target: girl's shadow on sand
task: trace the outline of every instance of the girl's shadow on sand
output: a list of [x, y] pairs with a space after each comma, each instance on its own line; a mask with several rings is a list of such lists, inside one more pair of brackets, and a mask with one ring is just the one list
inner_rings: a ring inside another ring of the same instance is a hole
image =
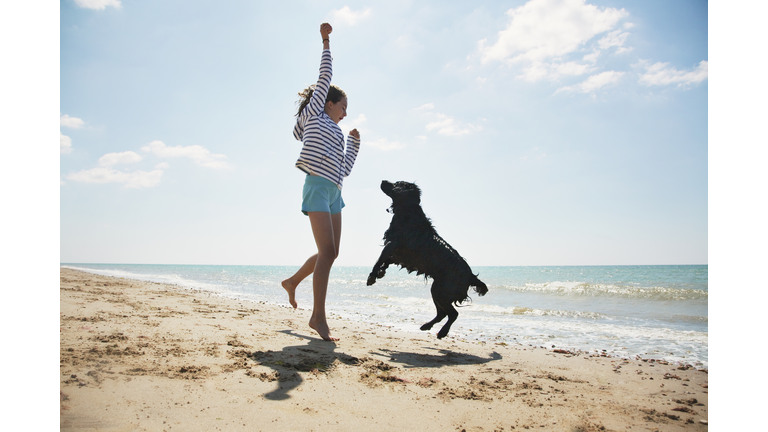
[[[263, 373], [256, 376], [260, 379], [277, 382], [277, 388], [265, 394], [265, 398], [271, 400], [285, 400], [291, 397], [288, 393], [303, 383], [304, 379], [296, 372], [319, 373], [324, 373], [338, 363], [354, 366], [359, 366], [363, 360], [356, 357], [335, 351], [337, 347], [335, 343], [295, 333], [291, 330], [282, 330], [281, 333], [308, 340], [305, 344], [284, 347], [281, 351], [256, 351], [247, 353], [248, 358], [272, 369], [274, 373], [270, 374]], [[370, 354], [387, 357], [390, 361], [402, 364], [406, 368], [432, 368], [450, 365], [471, 365], [482, 364], [502, 359], [501, 355], [494, 351], [489, 357], [481, 357], [469, 354], [457, 353], [449, 350], [426, 347], [435, 350], [436, 354], [424, 354], [382, 349]]]
[[272, 400], [284, 400], [290, 398], [289, 392], [302, 384], [303, 378], [296, 372], [323, 373], [331, 368], [337, 361], [343, 364], [355, 365], [359, 362], [358, 358], [342, 353], [335, 352], [336, 344], [316, 338], [297, 334], [290, 330], [283, 330], [282, 333], [308, 340], [306, 344], [285, 347], [280, 351], [259, 351], [251, 352], [246, 356], [262, 365], [272, 368], [274, 372], [270, 375], [262, 374], [259, 378], [277, 382], [279, 387], [263, 396], [267, 399]]

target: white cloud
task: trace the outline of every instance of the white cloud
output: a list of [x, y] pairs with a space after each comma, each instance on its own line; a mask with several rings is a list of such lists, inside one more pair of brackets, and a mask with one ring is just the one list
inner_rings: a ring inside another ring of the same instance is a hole
[[[507, 11], [510, 21], [506, 28], [498, 33], [498, 40], [489, 46], [487, 39], [480, 40], [478, 46], [481, 63], [501, 62], [511, 65], [519, 65], [522, 71], [517, 77], [530, 82], [545, 80], [555, 81], [565, 76], [581, 75], [595, 72], [597, 60], [602, 51], [614, 46], [616, 54], [628, 52], [633, 48], [624, 46], [629, 33], [614, 29], [622, 19], [630, 15], [624, 9], [600, 8], [594, 5], [587, 4], [585, 0], [530, 0], [522, 6]], [[606, 32], [610, 32], [593, 45], [589, 54], [578, 54], [588, 48], [584, 45], [597, 36]], [[576, 54], [582, 57], [580, 62], [568, 57]]]
[[657, 86], [675, 84], [679, 86], [684, 86], [702, 82], [708, 78], [708, 61], [704, 60], [695, 69], [687, 71], [679, 71], [673, 67], [669, 67], [669, 63], [658, 62], [649, 66], [647, 62], [643, 61], [639, 65], [646, 67], [646, 72], [640, 77], [639, 82], [648, 86]]
[[351, 25], [355, 25], [361, 20], [369, 16], [370, 16], [371, 8], [364, 9], [366, 10], [356, 12], [351, 10], [349, 6], [345, 6], [340, 9], [331, 11], [330, 15], [334, 21], [339, 21], [346, 24]]
[[554, 65], [553, 70], [559, 75], [581, 75], [586, 73], [591, 70], [591, 66], [589, 65], [580, 64], [576, 62], [567, 62]]
[[370, 146], [382, 150], [387, 151], [400, 149], [405, 147], [405, 144], [397, 141], [391, 141], [381, 137], [373, 138], [374, 139], [368, 138], [369, 131], [362, 128], [362, 125], [368, 121], [365, 115], [361, 113], [354, 119], [341, 123], [345, 137], [351, 129], [356, 129], [360, 132], [362, 145]]
[[[109, 183], [121, 183], [127, 188], [148, 188], [156, 186], [160, 183], [165, 169], [169, 168], [169, 164], [165, 162], [157, 163], [152, 171], [145, 171], [139, 170], [131, 172], [126, 172], [115, 169], [114, 165], [136, 163], [142, 161], [144, 157], [132, 151], [108, 153], [98, 159], [98, 167], [69, 174], [66, 179], [77, 182], [102, 184]], [[149, 152], [161, 157], [175, 158], [180, 157], [186, 157], [191, 159], [199, 165], [217, 169], [230, 167], [223, 159], [227, 156], [212, 154], [203, 147], [198, 145], [185, 147], [179, 146], [170, 148], [160, 141], [154, 141], [141, 148], [144, 151]], [[62, 148], [64, 148], [64, 141], [62, 137]]]
[[377, 148], [381, 150], [388, 151], [400, 149], [404, 148], [406, 144], [396, 141], [390, 141], [385, 138], [377, 138], [369, 140], [362, 140], [362, 144]]
[[493, 61], [506, 61], [513, 62], [525, 60], [534, 62], [562, 56], [574, 52], [583, 44], [598, 34], [611, 30], [620, 20], [629, 14], [623, 9], [607, 8], [600, 10], [597, 6], [586, 4], [586, 0], [532, 0], [522, 6], [507, 11], [507, 15], [511, 18], [507, 28], [498, 33], [498, 41], [488, 47], [486, 38], [479, 42], [482, 63]]
[[65, 135], [63, 135], [60, 131], [60, 153], [63, 154], [70, 153], [72, 150], [72, 142], [71, 138]]
[[426, 127], [427, 131], [431, 131], [435, 130], [439, 134], [449, 136], [458, 136], [467, 134], [471, 132], [482, 130], [482, 127], [470, 124], [463, 125], [459, 125], [455, 119], [444, 114], [436, 113], [435, 115], [437, 119], [427, 124]]
[[581, 64], [573, 61], [562, 63], [550, 63], [534, 62], [529, 67], [525, 68], [523, 73], [518, 77], [530, 82], [534, 82], [543, 79], [549, 79], [554, 80], [564, 76], [573, 76], [582, 75], [594, 71], [594, 66], [590, 64]]
[[142, 156], [134, 152], [130, 151], [118, 153], [110, 153], [106, 154], [99, 159], [98, 164], [103, 167], [110, 167], [117, 164], [127, 164], [134, 163], [138, 162], [142, 160]]
[[120, 0], [74, 0], [77, 5], [81, 7], [96, 10], [104, 10], [108, 6], [114, 7], [118, 9], [122, 6]]
[[541, 62], [534, 62], [524, 69], [524, 73], [518, 76], [518, 77], [530, 82], [535, 82], [545, 78], [549, 75], [549, 65], [545, 63]]
[[352, 129], [358, 129], [362, 137], [364, 134], [364, 130], [360, 127], [368, 120], [364, 114], [360, 114], [354, 119], [349, 120], [345, 120], [339, 124], [345, 136], [345, 138]]
[[584, 55], [583, 60], [589, 62], [593, 64], [596, 63], [597, 59], [601, 53], [601, 51], [599, 50], [594, 50], [592, 53]]
[[140, 149], [143, 151], [154, 154], [159, 157], [168, 158], [188, 158], [192, 160], [197, 164], [201, 166], [216, 169], [231, 169], [230, 165], [225, 161], [226, 156], [222, 154], [213, 154], [203, 146], [197, 145], [183, 147], [181, 146], [169, 147], [161, 141], [157, 140], [151, 142]]
[[439, 134], [449, 136], [459, 136], [482, 130], [482, 126], [474, 124], [464, 123], [458, 121], [454, 118], [445, 114], [433, 111], [434, 107], [434, 103], [427, 103], [410, 111], [421, 115], [427, 120], [426, 131], [434, 131]]
[[611, 47], [617, 47], [617, 53], [621, 53], [628, 52], [632, 50], [632, 48], [624, 47], [624, 44], [629, 34], [628, 32], [622, 32], [622, 30], [617, 30], [610, 33], [599, 40], [598, 43], [601, 49], [607, 49]]
[[607, 71], [591, 76], [581, 83], [571, 86], [562, 87], [555, 92], [555, 94], [562, 92], [592, 93], [608, 85], [616, 83], [626, 72], [611, 71]]
[[62, 115], [60, 118], [60, 125], [65, 127], [78, 129], [84, 126], [84, 122], [81, 118], [71, 117], [67, 115]]
[[69, 174], [66, 179], [78, 182], [103, 184], [108, 183], [121, 183], [127, 188], [148, 188], [153, 187], [160, 183], [163, 174], [163, 170], [154, 170], [149, 172], [143, 171], [127, 172], [123, 172], [107, 167], [98, 167], [88, 170], [81, 170], [80, 172]]

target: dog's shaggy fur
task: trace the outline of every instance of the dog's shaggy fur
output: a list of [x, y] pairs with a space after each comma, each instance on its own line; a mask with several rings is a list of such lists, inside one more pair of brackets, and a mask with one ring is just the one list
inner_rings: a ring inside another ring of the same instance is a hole
[[393, 216], [389, 229], [384, 233], [384, 248], [367, 281], [367, 286], [371, 285], [384, 276], [389, 265], [394, 264], [406, 269], [410, 273], [415, 271], [433, 279], [431, 290], [432, 297], [438, 313], [435, 318], [421, 326], [421, 330], [430, 330], [433, 325], [448, 317], [447, 322], [438, 333], [437, 337], [441, 339], [447, 335], [453, 322], [457, 319], [458, 313], [454, 306], [469, 300], [468, 290], [471, 285], [481, 297], [487, 293], [487, 286], [473, 274], [467, 262], [443, 239], [439, 236], [420, 206], [421, 191], [415, 184], [401, 181], [393, 184], [385, 180], [381, 185], [382, 191], [392, 199], [391, 212]]

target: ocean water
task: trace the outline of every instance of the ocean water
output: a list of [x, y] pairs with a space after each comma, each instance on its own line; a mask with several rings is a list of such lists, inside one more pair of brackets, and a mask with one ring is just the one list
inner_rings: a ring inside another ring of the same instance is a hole
[[[708, 265], [682, 265], [678, 266], [578, 266], [472, 267], [490, 290], [483, 298], [470, 289], [471, 303], [458, 309], [460, 315], [448, 335], [468, 340], [560, 348], [615, 356], [653, 358], [708, 368]], [[361, 322], [379, 324], [418, 334], [420, 325], [436, 315], [429, 291], [431, 281], [394, 267], [389, 268], [385, 277], [372, 286], [365, 286], [371, 267], [334, 267], [331, 273], [326, 305], [329, 313]], [[125, 264], [62, 264], [62, 267], [77, 269], [99, 274], [172, 284], [209, 291], [230, 298], [287, 305], [287, 295], [279, 283], [294, 273], [299, 267], [279, 266], [133, 265]], [[311, 275], [298, 287], [297, 300], [300, 308], [312, 308]], [[436, 334], [443, 323], [434, 326], [430, 333]]]

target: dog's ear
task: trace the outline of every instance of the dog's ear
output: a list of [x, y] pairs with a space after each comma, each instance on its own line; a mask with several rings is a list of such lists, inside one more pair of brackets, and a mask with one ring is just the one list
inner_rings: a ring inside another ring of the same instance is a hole
[[420, 203], [421, 193], [422, 193], [420, 188], [414, 183], [408, 183], [409, 187], [409, 194]]
[[415, 195], [420, 198], [421, 194], [420, 188], [414, 183], [403, 181], [399, 181], [394, 184], [394, 189], [396, 193], [402, 194]]
[[413, 187], [418, 193], [419, 199], [421, 196], [421, 190], [415, 182], [414, 182], [410, 184], [414, 185], [413, 186]]
[[392, 208], [393, 212], [397, 208], [412, 206], [420, 206], [420, 199], [421, 191], [415, 184], [403, 181], [398, 181], [392, 185], [392, 189], [389, 191], [388, 195], [392, 198], [393, 202]]

